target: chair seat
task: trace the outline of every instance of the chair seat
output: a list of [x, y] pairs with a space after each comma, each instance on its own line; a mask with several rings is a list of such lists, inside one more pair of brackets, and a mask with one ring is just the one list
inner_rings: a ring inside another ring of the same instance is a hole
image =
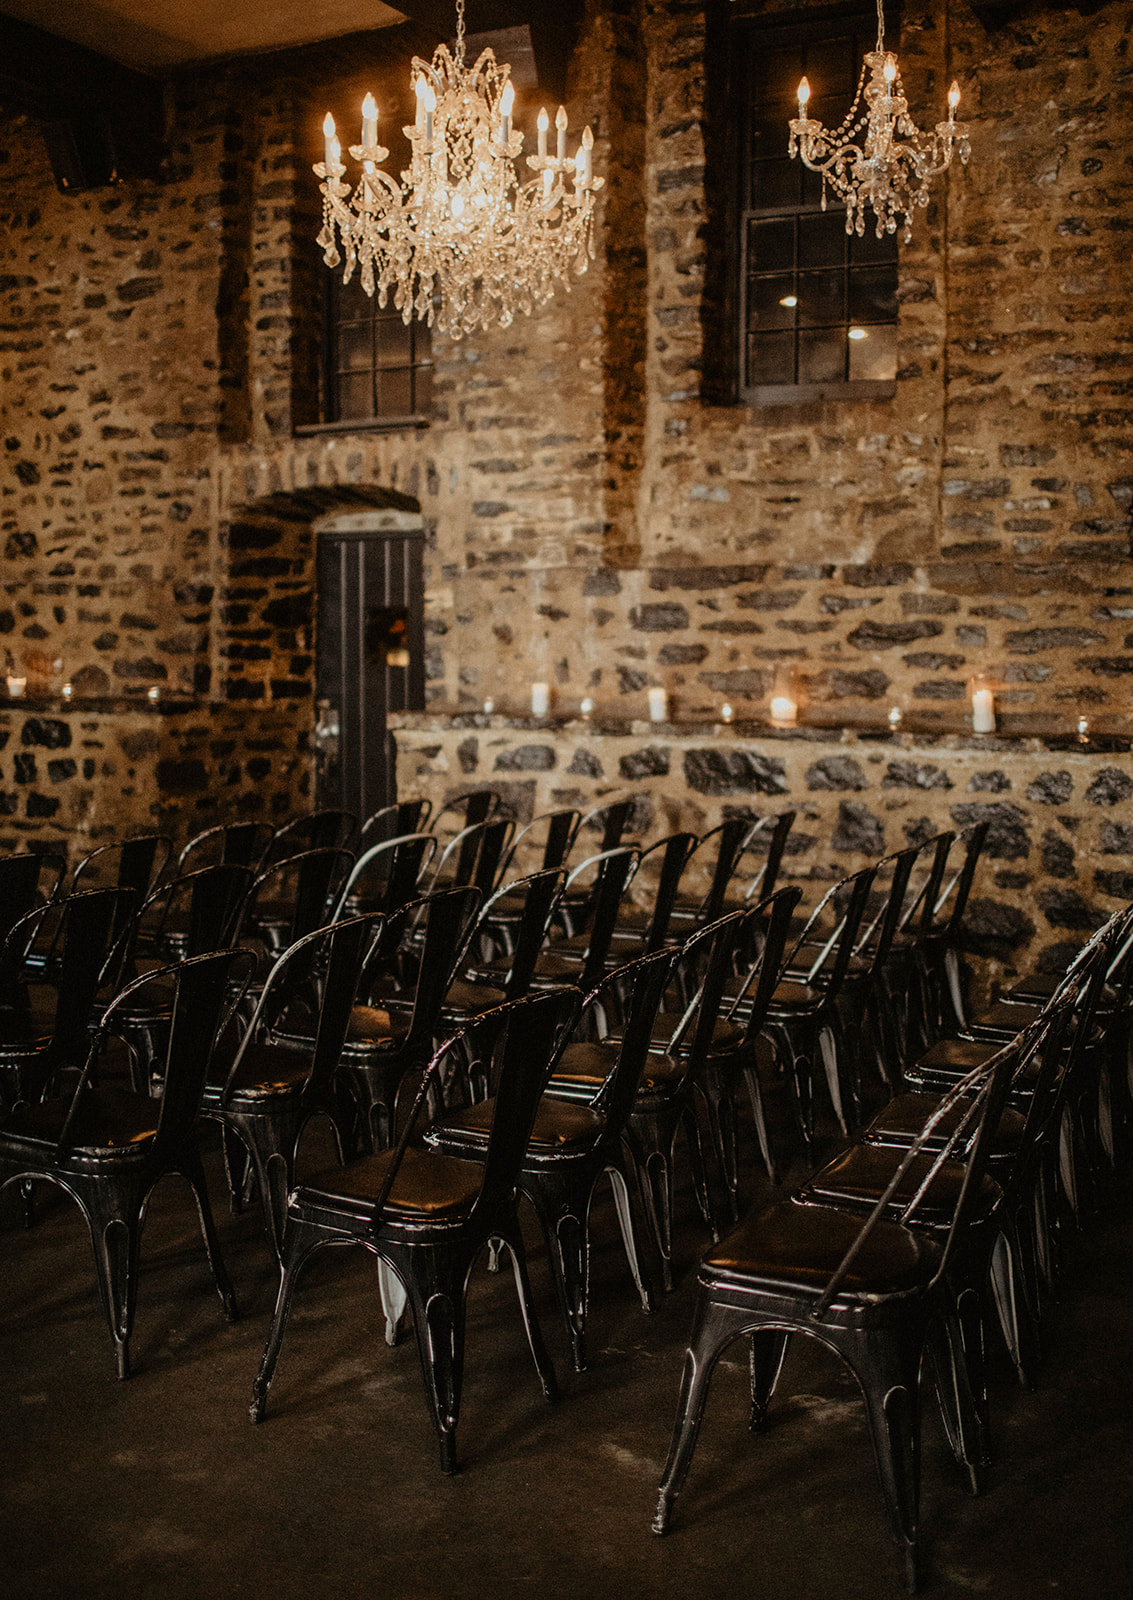
[[[797, 1198], [805, 1204], [843, 1206], [864, 1211], [871, 1211], [894, 1174], [899, 1153], [884, 1145], [855, 1144], [814, 1173], [798, 1191]], [[942, 1162], [917, 1205], [917, 1220], [930, 1227], [946, 1227], [952, 1220], [967, 1171], [963, 1163], [949, 1159]], [[889, 1209], [897, 1213], [914, 1198], [930, 1172], [935, 1157], [928, 1154], [915, 1155], [889, 1203]], [[983, 1179], [976, 1209], [982, 1214], [993, 1206], [999, 1195], [998, 1185], [989, 1177]]]
[[[699, 1280], [733, 1286], [739, 1290], [764, 1288], [792, 1295], [820, 1295], [862, 1229], [862, 1217], [788, 1199], [769, 1206], [729, 1233], [701, 1260]], [[874, 1226], [848, 1270], [838, 1300], [910, 1294], [929, 1284], [939, 1261], [939, 1247], [928, 1237], [883, 1219]]]
[[[238, 1112], [243, 1105], [277, 1101], [280, 1096], [299, 1093], [306, 1082], [310, 1071], [310, 1055], [289, 1045], [268, 1043], [250, 1046], [245, 1052], [229, 1091], [228, 1106]], [[214, 1069], [214, 1081], [206, 1085], [203, 1104], [207, 1108], [220, 1104], [224, 1079], [222, 1072]]]
[[53, 1019], [34, 1012], [11, 1011], [0, 1013], [0, 1056], [34, 1054], [45, 1049], [51, 1040], [53, 1029]]
[[998, 1050], [999, 1045], [993, 1042], [956, 1039], [945, 1039], [937, 1042], [904, 1072], [907, 1083], [916, 1087], [950, 1086], [973, 1070], [986, 1064]]
[[[538, 1106], [525, 1160], [581, 1154], [590, 1149], [606, 1128], [605, 1118], [584, 1105], [544, 1097]], [[447, 1115], [430, 1129], [425, 1136], [428, 1144], [455, 1156], [467, 1150], [471, 1156], [479, 1156], [486, 1149], [495, 1103], [494, 1096], [458, 1112]]]
[[349, 1063], [365, 1060], [376, 1051], [398, 1048], [408, 1034], [411, 1018], [409, 1014], [392, 1014], [385, 1008], [367, 1005], [354, 1005], [351, 1010], [350, 1019], [341, 1057], [342, 1062]]
[[[72, 1160], [87, 1160], [110, 1157], [119, 1158], [131, 1151], [144, 1156], [156, 1133], [160, 1104], [147, 1096], [111, 1088], [89, 1088], [68, 1137]], [[35, 1151], [53, 1156], [71, 1105], [69, 1098], [50, 1100], [17, 1108], [0, 1134], [0, 1143], [6, 1156]]]
[[[612, 1039], [597, 1043], [571, 1043], [562, 1052], [548, 1087], [548, 1093], [553, 1097], [568, 1100], [593, 1099], [617, 1059], [619, 1046]], [[686, 1070], [683, 1062], [670, 1056], [650, 1053], [647, 1057], [639, 1082], [636, 1102], [639, 1106], [651, 1097], [671, 1094], [675, 1085], [683, 1079]]]
[[[463, 1220], [470, 1211], [481, 1189], [480, 1165], [409, 1146], [405, 1154], [382, 1215], [395, 1222], [409, 1222], [418, 1219], [432, 1223]], [[296, 1187], [291, 1203], [302, 1209], [343, 1211], [356, 1222], [368, 1223], [376, 1199], [384, 1183], [395, 1152], [387, 1151], [318, 1173]]]
[[769, 1015], [773, 1016], [777, 1013], [788, 1014], [798, 1011], [812, 1010], [820, 1006], [825, 998], [824, 992], [805, 983], [787, 979], [777, 984], [770, 1002]]
[[478, 1014], [504, 1002], [507, 997], [503, 989], [460, 979], [456, 979], [448, 988], [442, 1006], [442, 1015], [449, 1019]]
[[1025, 1027], [1037, 1020], [1042, 1009], [1040, 1005], [1022, 1004], [1001, 1000], [968, 1023], [965, 1034], [976, 1040], [993, 1040], [1005, 1042], [1013, 1038]]
[[[906, 1093], [894, 1097], [874, 1118], [865, 1131], [864, 1138], [867, 1142], [907, 1147], [920, 1133], [940, 1103], [938, 1097], [930, 1093]], [[1025, 1124], [1024, 1115], [1008, 1106], [1002, 1114], [993, 1142], [993, 1155], [1003, 1156], [1016, 1151], [1020, 1145]], [[966, 1109], [962, 1104], [955, 1104], [941, 1119], [923, 1147], [930, 1153], [941, 1148], [960, 1124]]]

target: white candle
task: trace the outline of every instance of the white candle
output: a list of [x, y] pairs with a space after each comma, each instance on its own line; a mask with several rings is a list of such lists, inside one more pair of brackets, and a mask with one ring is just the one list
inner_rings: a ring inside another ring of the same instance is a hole
[[1087, 739], [1089, 736], [1089, 722], [1087, 716], [1083, 715], [1078, 718], [1077, 725], [1077, 733], [1081, 739]]
[[725, 703], [721, 706], [720, 713], [721, 722], [730, 723], [733, 718], [733, 708], [729, 703]]
[[531, 711], [534, 716], [539, 717], [547, 715], [549, 709], [550, 693], [548, 684], [544, 682], [534, 682], [531, 687]]
[[567, 114], [564, 107], [560, 105], [556, 117], [557, 141], [557, 158], [559, 162], [565, 161], [566, 147], [566, 132], [568, 124]]
[[805, 75], [800, 82], [797, 93], [799, 116], [801, 120], [806, 120], [807, 114], [807, 105], [810, 95], [810, 85]]
[[594, 702], [592, 698], [588, 696], [582, 699], [580, 703], [580, 713], [584, 718], [589, 716], [593, 713], [594, 707]]
[[160, 698], [160, 691], [159, 687], [155, 685], [148, 690], [148, 699], [155, 704]]
[[324, 163], [327, 169], [327, 176], [331, 175], [330, 170], [336, 159], [335, 152], [338, 147], [338, 142], [335, 137], [335, 123], [332, 114], [328, 111], [323, 122], [323, 127], [325, 148]]
[[547, 150], [547, 137], [549, 125], [549, 119], [545, 108], [541, 108], [537, 120], [538, 144], [538, 156], [541, 160], [546, 158]]
[[996, 726], [993, 691], [989, 688], [976, 688], [972, 694], [972, 728], [975, 733], [994, 733]]
[[593, 135], [588, 124], [584, 129], [579, 154], [577, 160], [580, 165], [576, 166], [576, 179], [579, 185], [585, 185], [590, 182], [591, 168], [591, 153], [593, 145]]
[[489, 697], [483, 701], [483, 711], [485, 715], [491, 715], [494, 711], [495, 707], [495, 703], [493, 698]]
[[899, 728], [902, 721], [903, 712], [899, 706], [892, 706], [888, 713], [888, 721], [891, 727], [895, 729]]
[[361, 142], [364, 147], [370, 148], [376, 145], [377, 139], [377, 130], [378, 108], [371, 93], [367, 93], [363, 101], [362, 110], [363, 117]]
[[424, 94], [425, 116], [425, 132], [426, 142], [431, 143], [433, 136], [433, 118], [437, 102], [436, 94], [431, 84], [426, 79]]
[[26, 676], [7, 675], [7, 690], [10, 698], [23, 698], [25, 694], [27, 681]]
[[73, 694], [73, 687], [69, 681], [62, 686], [61, 694], [64, 699], [71, 699]]
[[772, 697], [770, 704], [770, 712], [773, 723], [788, 725], [793, 725], [797, 718], [797, 702], [788, 694], [777, 694]]
[[500, 139], [501, 147], [506, 149], [510, 139], [511, 129], [510, 125], [515, 93], [513, 85], [509, 82], [505, 86], [500, 98], [499, 107], [501, 115], [501, 126]]
[[663, 722], [667, 720], [668, 711], [666, 690], [662, 687], [650, 687], [648, 691], [649, 719], [654, 722]]

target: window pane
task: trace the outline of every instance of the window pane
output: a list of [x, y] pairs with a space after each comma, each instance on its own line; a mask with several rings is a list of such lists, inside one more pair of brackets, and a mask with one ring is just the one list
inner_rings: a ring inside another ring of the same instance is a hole
[[360, 277], [356, 271], [349, 284], [342, 284], [340, 279], [333, 280], [337, 288], [337, 316], [344, 320], [371, 320], [373, 300], [367, 296], [361, 285]]
[[884, 233], [879, 240], [876, 235], [876, 221], [873, 211], [868, 211], [863, 236], [853, 235], [850, 241], [850, 260], [853, 265], [884, 262], [892, 262], [895, 268], [898, 257], [897, 233]]
[[897, 315], [896, 288], [896, 269], [889, 267], [852, 270], [849, 275], [848, 315], [850, 322], [894, 322]]
[[855, 41], [852, 34], [813, 43], [806, 46], [804, 55], [806, 72], [815, 100], [825, 97], [842, 97], [846, 102], [844, 109], [834, 116], [835, 126], [848, 111], [861, 67], [861, 57], [855, 52]]
[[750, 334], [748, 340], [748, 362], [747, 385], [795, 384], [794, 359], [794, 335], [790, 333]]
[[378, 376], [378, 399], [379, 415], [392, 417], [407, 416], [412, 413], [412, 396], [411, 369], [382, 370]]
[[[800, 202], [801, 162], [784, 154], [780, 158], [757, 162], [752, 168], [751, 203], [753, 208], [797, 207]], [[779, 147], [785, 151], [786, 141], [784, 136]]]
[[761, 272], [793, 267], [794, 260], [795, 223], [793, 218], [783, 220], [753, 221], [749, 228], [749, 271], [757, 270]]
[[865, 328], [866, 338], [858, 340], [849, 340], [849, 381], [891, 381], [896, 378], [897, 362], [897, 330], [894, 324]]
[[412, 328], [403, 324], [399, 313], [396, 317], [383, 316], [375, 323], [375, 341], [376, 363], [379, 367], [409, 365], [412, 360]]
[[799, 335], [798, 383], [845, 382], [845, 362], [846, 334], [843, 326], [834, 329], [801, 331]]
[[795, 295], [793, 276], [787, 274], [750, 279], [748, 284], [747, 325], [750, 331], [789, 328], [795, 325], [795, 308], [781, 303]]
[[374, 416], [371, 373], [345, 373], [338, 378], [338, 409], [340, 419], [368, 419]]
[[426, 414], [430, 410], [432, 397], [433, 370], [431, 366], [422, 366], [415, 369], [414, 376], [414, 397], [413, 412], [417, 414]]
[[837, 208], [815, 217], [808, 217], [800, 228], [799, 243], [799, 268], [841, 266], [845, 259], [847, 236], [845, 232], [845, 212], [840, 203]]
[[348, 322], [340, 324], [338, 329], [337, 350], [337, 367], [343, 371], [367, 371], [372, 364], [371, 327], [369, 323]]
[[844, 300], [844, 274], [839, 271], [818, 273], [800, 274], [798, 280], [798, 314], [800, 326], [828, 325], [832, 323], [845, 323]]

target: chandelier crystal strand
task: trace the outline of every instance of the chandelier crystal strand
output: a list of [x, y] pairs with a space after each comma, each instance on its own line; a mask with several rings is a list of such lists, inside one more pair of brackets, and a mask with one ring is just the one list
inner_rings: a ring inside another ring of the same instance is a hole
[[549, 118], [539, 113], [537, 154], [526, 158], [533, 177], [523, 184], [515, 171], [524, 141], [511, 120], [515, 98], [508, 64], [498, 64], [491, 48], [484, 50], [470, 69], [465, 64], [464, 2], [457, 0], [457, 29], [453, 53], [442, 43], [429, 63], [414, 57], [412, 65], [417, 117], [406, 130], [412, 159], [399, 184], [380, 167], [390, 152], [377, 143], [378, 108], [369, 94], [362, 107], [362, 142], [348, 152], [362, 166], [359, 181], [351, 190], [331, 114], [324, 119], [325, 158], [313, 168], [322, 181], [323, 223], [317, 238], [329, 268], [343, 266], [344, 284], [358, 271], [362, 288], [386, 306], [390, 290], [406, 324], [415, 316], [457, 339], [494, 323], [504, 327], [552, 297], [558, 283], [585, 272], [594, 254], [592, 207], [604, 180], [593, 173], [593, 137], [588, 126], [574, 157], [566, 155], [567, 115], [561, 106], [556, 117], [556, 153], [548, 154]]
[[798, 117], [791, 119], [788, 153], [822, 176], [822, 208], [826, 210], [828, 185], [846, 206], [846, 232], [863, 235], [867, 205], [875, 212], [877, 237], [894, 232], [903, 219], [905, 243], [909, 243], [915, 209], [929, 204], [928, 182], [948, 169], [956, 151], [965, 165], [971, 154], [967, 126], [954, 120], [961, 93], [955, 81], [948, 92], [948, 116], [929, 133], [921, 132], [909, 114], [896, 54], [885, 50], [882, 0], [877, 1], [878, 34], [875, 51], [866, 54], [854, 100], [846, 117], [837, 128], [827, 131], [820, 120], [807, 116], [810, 88], [805, 76], [798, 87]]

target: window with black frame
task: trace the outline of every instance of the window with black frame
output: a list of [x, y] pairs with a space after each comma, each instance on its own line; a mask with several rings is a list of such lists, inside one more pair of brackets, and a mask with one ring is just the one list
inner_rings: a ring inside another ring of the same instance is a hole
[[433, 368], [429, 327], [415, 318], [407, 326], [392, 302], [381, 308], [377, 296], [367, 296], [356, 276], [345, 286], [338, 275], [326, 274], [327, 293], [323, 409], [325, 423], [420, 424], [429, 420]]
[[798, 114], [797, 89], [804, 74], [812, 87], [808, 111], [830, 128], [842, 122], [854, 98], [864, 54], [875, 47], [876, 21], [828, 21], [820, 34], [812, 28], [742, 29], [743, 100], [739, 237], [740, 387], [742, 398], [757, 403], [835, 396], [851, 398], [891, 392], [897, 369], [897, 235], [878, 237], [869, 211], [864, 235], [847, 234], [845, 206], [832, 194], [822, 210], [822, 178], [788, 155], [788, 121]]

